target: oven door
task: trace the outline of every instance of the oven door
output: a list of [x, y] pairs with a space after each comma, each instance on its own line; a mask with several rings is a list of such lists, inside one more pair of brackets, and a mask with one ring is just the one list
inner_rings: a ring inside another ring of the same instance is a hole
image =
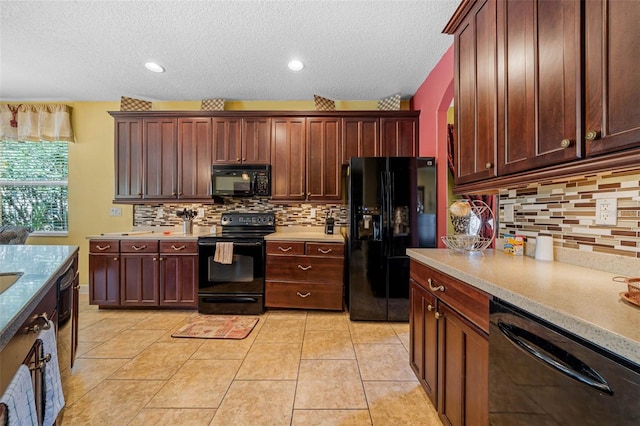
[[228, 314], [262, 313], [264, 308], [264, 244], [262, 240], [254, 241], [233, 241], [233, 260], [231, 264], [222, 264], [214, 261], [217, 241], [202, 241], [198, 243], [199, 255], [199, 276], [198, 307], [200, 313]]

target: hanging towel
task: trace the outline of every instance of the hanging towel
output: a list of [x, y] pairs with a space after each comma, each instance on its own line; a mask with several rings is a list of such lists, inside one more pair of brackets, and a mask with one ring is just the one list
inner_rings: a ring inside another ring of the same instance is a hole
[[35, 403], [35, 396], [31, 374], [28, 367], [24, 364], [19, 367], [17, 372], [12, 379], [7, 389], [0, 399], [0, 402], [4, 403], [7, 407], [8, 415], [8, 426], [38, 426], [38, 421]]
[[216, 249], [214, 257], [214, 261], [223, 264], [231, 264], [233, 260], [233, 242], [216, 242]]
[[55, 326], [53, 322], [49, 321], [50, 328], [42, 330], [38, 337], [43, 342], [43, 351], [45, 355], [51, 354], [51, 359], [45, 363], [43, 368], [44, 382], [44, 426], [48, 426], [53, 425], [59, 413], [65, 404], [59, 367], [57, 352], [57, 346], [55, 330]]

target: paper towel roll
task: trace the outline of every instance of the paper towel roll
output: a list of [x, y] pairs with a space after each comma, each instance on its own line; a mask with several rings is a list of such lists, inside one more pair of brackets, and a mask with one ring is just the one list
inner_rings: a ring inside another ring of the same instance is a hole
[[553, 237], [549, 236], [543, 236], [539, 235], [536, 239], [535, 256], [535, 260], [554, 261], [553, 241]]

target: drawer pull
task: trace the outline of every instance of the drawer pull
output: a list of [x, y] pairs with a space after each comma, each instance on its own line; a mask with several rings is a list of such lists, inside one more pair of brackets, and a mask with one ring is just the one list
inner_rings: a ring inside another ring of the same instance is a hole
[[134, 250], [139, 251], [147, 248], [147, 245], [139, 246], [133, 245], [132, 247]]
[[287, 252], [291, 250], [292, 250], [293, 247], [290, 246], [286, 248], [284, 248], [280, 246], [279, 245], [278, 249], [283, 252]]
[[176, 251], [180, 251], [185, 249], [187, 247], [184, 245], [177, 247], [175, 245], [171, 245], [171, 248]]
[[431, 278], [428, 278], [427, 283], [428, 281], [429, 289], [432, 291], [440, 291], [444, 292], [445, 291], [445, 287], [442, 285], [433, 287], [432, 280]]
[[299, 292], [297, 292], [297, 295], [302, 298], [305, 298], [311, 295], [311, 293], [309, 292], [305, 292], [307, 293], [303, 294]]
[[104, 251], [109, 249], [112, 247], [109, 245], [104, 246], [98, 245], [97, 244], [96, 249], [100, 251]]
[[322, 248], [318, 248], [318, 250], [320, 253], [327, 254], [332, 252], [332, 249], [323, 250]]
[[298, 268], [304, 271], [306, 271], [312, 268], [312, 265], [304, 266], [303, 266], [299, 264], [298, 263]]

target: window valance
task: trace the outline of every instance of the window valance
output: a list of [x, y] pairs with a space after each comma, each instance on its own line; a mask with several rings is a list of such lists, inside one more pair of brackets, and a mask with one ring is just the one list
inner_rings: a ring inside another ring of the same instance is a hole
[[75, 142], [70, 118], [71, 108], [64, 104], [20, 104], [14, 105], [0, 104], [0, 140], [27, 141], [62, 141]]

